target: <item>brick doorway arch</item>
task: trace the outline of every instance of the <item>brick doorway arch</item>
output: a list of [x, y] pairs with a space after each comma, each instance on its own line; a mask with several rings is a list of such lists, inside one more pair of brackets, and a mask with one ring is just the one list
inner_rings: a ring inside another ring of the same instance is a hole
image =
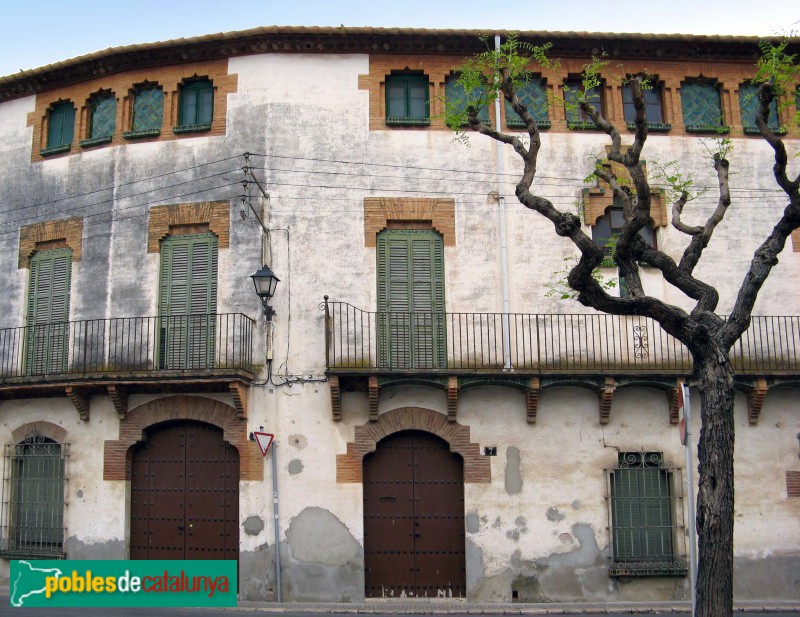
[[392, 434], [406, 430], [419, 430], [434, 434], [445, 441], [449, 446], [451, 452], [461, 455], [464, 465], [464, 483], [491, 483], [491, 468], [489, 458], [480, 455], [479, 445], [470, 441], [470, 427], [454, 422], [449, 422], [444, 414], [428, 409], [416, 407], [403, 407], [381, 414], [376, 422], [370, 422], [355, 427], [355, 441], [347, 443], [347, 453], [337, 455], [337, 482], [344, 483], [352, 482], [359, 483], [363, 482], [363, 459], [365, 455], [376, 450], [377, 443], [382, 439]]

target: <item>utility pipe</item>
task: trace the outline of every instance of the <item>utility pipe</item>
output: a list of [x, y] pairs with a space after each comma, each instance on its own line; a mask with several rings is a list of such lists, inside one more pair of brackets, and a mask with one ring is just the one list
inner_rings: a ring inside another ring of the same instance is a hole
[[[503, 144], [496, 140], [497, 175], [497, 188], [499, 212], [500, 243], [501, 261], [501, 274], [503, 301], [502, 325], [504, 354], [504, 370], [511, 370], [510, 330], [509, 323], [509, 294], [507, 248], [507, 236], [505, 212], [505, 199], [503, 193]], [[501, 112], [500, 95], [495, 98], [495, 120], [499, 131]], [[495, 50], [499, 53], [501, 42], [500, 35], [495, 35]]]

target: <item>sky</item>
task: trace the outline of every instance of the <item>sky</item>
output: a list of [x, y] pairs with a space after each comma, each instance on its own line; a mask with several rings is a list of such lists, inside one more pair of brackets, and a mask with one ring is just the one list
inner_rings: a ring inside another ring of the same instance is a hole
[[0, 0], [0, 77], [112, 47], [166, 40], [265, 26], [345, 26], [574, 31], [749, 35], [768, 35], [800, 30], [800, 3], [794, 0], [566, 0], [560, 3], [556, 0], [402, 0], [398, 3], [382, 0], [128, 0]]

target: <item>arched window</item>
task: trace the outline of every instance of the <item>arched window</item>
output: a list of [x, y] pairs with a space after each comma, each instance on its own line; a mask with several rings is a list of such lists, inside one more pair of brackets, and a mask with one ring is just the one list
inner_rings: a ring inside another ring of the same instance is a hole
[[70, 149], [74, 134], [75, 114], [75, 108], [72, 102], [66, 101], [52, 106], [48, 114], [47, 147], [41, 151], [42, 155], [52, 154], [60, 152], [64, 152]]
[[183, 84], [180, 89], [179, 100], [179, 122], [174, 132], [188, 132], [206, 130], [210, 129], [213, 116], [214, 90], [212, 82], [207, 79], [198, 79]]
[[[616, 241], [625, 224], [623, 207], [615, 200], [614, 204], [606, 209], [604, 215], [598, 218], [592, 229], [592, 239], [598, 244], [604, 247], [605, 252], [610, 266]], [[651, 247], [656, 248], [656, 239], [654, 230], [651, 223], [639, 230], [639, 234]]]
[[163, 118], [164, 94], [162, 89], [156, 85], [141, 85], [134, 91], [133, 98], [131, 130], [124, 133], [123, 137], [130, 138], [156, 136], [160, 134]]
[[581, 93], [585, 93], [586, 102], [596, 109], [600, 115], [605, 115], [604, 109], [603, 98], [601, 94], [602, 87], [597, 87], [586, 89], [581, 79], [571, 78], [564, 81], [564, 95], [566, 119], [568, 128], [573, 129], [596, 129], [597, 126], [590, 116], [581, 110], [578, 106]]
[[425, 126], [430, 124], [429, 99], [429, 82], [426, 76], [419, 74], [390, 74], [386, 79], [386, 125], [421, 125]]
[[4, 455], [2, 521], [0, 528], [0, 555], [7, 558], [63, 558], [65, 458], [68, 454], [68, 445], [59, 443], [34, 431], [20, 443], [6, 446]]
[[81, 146], [86, 146], [110, 142], [116, 128], [116, 122], [117, 102], [115, 96], [111, 93], [101, 93], [91, 99], [89, 106], [90, 117], [89, 118], [89, 134], [86, 140], [81, 141]]
[[724, 125], [723, 118], [720, 86], [716, 82], [700, 79], [687, 81], [681, 84], [681, 102], [684, 126], [687, 132], [700, 133], [704, 132], [725, 133], [729, 131], [730, 127]]
[[[531, 76], [529, 80], [518, 86], [516, 93], [521, 103], [526, 106], [529, 112], [535, 119], [540, 129], [550, 127], [551, 123], [548, 117], [546, 86], [544, 80], [537, 76]], [[505, 101], [505, 108], [506, 126], [516, 128], [525, 127], [525, 124], [513, 109], [508, 101]]]
[[[758, 110], [760, 104], [758, 100], [758, 85], [751, 82], [746, 82], [740, 85], [739, 92], [739, 100], [743, 129], [746, 134], [758, 134], [759, 131], [756, 125], [756, 117]], [[768, 121], [768, 126], [773, 132], [781, 130], [777, 109], [777, 102], [774, 98], [770, 105]]]
[[[456, 112], [460, 113], [465, 110], [469, 101], [476, 101], [482, 98], [485, 100], [485, 91], [479, 87], [474, 87], [468, 98], [463, 85], [459, 81], [459, 75], [450, 75], [445, 82], [445, 98], [449, 106]], [[478, 117], [484, 124], [490, 124], [488, 107], [484, 106], [478, 112]]]

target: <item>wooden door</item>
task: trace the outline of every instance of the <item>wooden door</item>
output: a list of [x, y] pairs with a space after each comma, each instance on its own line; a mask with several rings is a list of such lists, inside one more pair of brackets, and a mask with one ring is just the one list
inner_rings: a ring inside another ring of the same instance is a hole
[[157, 425], [147, 433], [147, 438], [135, 451], [132, 460], [131, 559], [238, 559], [238, 514], [239, 454], [234, 447], [224, 442], [221, 429], [201, 422], [183, 421]]
[[461, 457], [450, 452], [448, 444], [434, 435], [420, 431], [401, 431], [380, 441], [375, 452], [364, 458], [364, 508], [365, 596], [372, 597], [461, 597], [466, 596], [463, 465]]

